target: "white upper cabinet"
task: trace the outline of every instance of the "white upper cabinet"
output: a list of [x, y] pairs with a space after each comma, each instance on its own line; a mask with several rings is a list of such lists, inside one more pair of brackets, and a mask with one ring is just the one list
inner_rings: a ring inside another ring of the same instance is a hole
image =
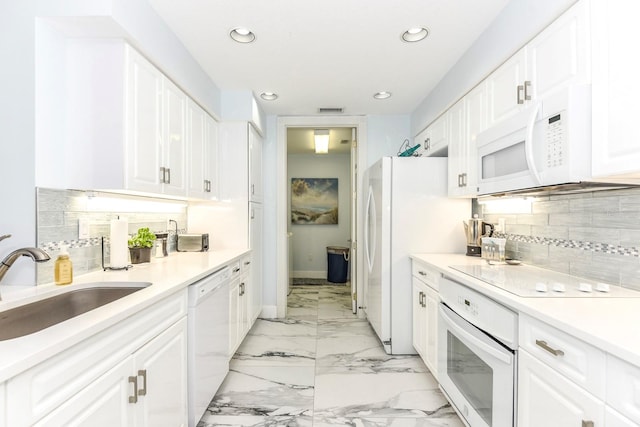
[[184, 197], [186, 193], [186, 115], [186, 108], [187, 96], [174, 84], [169, 80], [163, 77], [163, 129], [161, 141], [162, 147], [162, 159], [160, 171], [164, 171], [161, 175], [162, 184], [161, 193]]
[[524, 86], [526, 67], [526, 54], [525, 49], [521, 49], [520, 51], [510, 58], [495, 71], [486, 79], [487, 85], [489, 106], [488, 111], [488, 124], [489, 126], [504, 120], [518, 112], [523, 108], [524, 100]]
[[461, 100], [447, 111], [449, 128], [448, 155], [448, 192], [449, 196], [457, 196], [464, 194], [465, 184], [465, 180], [468, 176], [466, 167], [469, 162], [469, 144], [466, 126], [465, 101]]
[[262, 139], [252, 125], [249, 125], [248, 133], [249, 165], [249, 192], [250, 200], [254, 202], [262, 202], [263, 200], [262, 160]]
[[590, 32], [588, 6], [585, 0], [576, 4], [546, 28], [524, 47], [511, 57], [487, 78], [489, 101], [489, 109], [488, 126], [492, 125], [510, 117], [530, 104], [536, 99], [541, 99], [573, 84], [583, 84], [591, 82], [589, 36]]
[[561, 16], [531, 41], [526, 47], [527, 57], [527, 69], [525, 82], [523, 83], [525, 96], [533, 100], [545, 97], [559, 90], [572, 85], [589, 83], [591, 79], [590, 64], [590, 34], [588, 5], [586, 1], [580, 1]]
[[640, 128], [637, 123], [640, 116], [640, 87], [634, 83], [640, 74], [640, 57], [634, 32], [638, 25], [637, 18], [640, 14], [640, 1], [610, 0], [610, 1], [592, 1], [593, 31], [593, 89], [592, 168], [594, 177], [601, 178], [640, 179]]
[[189, 100], [187, 104], [187, 121], [188, 171], [187, 175], [188, 183], [188, 189], [187, 193], [190, 198], [211, 199], [217, 199], [218, 195], [217, 170], [218, 131], [217, 122], [193, 101]]

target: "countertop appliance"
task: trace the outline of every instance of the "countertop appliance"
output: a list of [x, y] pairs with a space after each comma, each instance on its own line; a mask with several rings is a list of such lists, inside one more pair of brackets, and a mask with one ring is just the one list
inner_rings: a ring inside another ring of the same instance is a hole
[[229, 364], [229, 289], [230, 270], [227, 266], [211, 275], [189, 286], [188, 291], [189, 306], [188, 311], [188, 423], [189, 427], [195, 427], [205, 411], [228, 372]]
[[490, 237], [494, 230], [493, 224], [487, 223], [480, 219], [476, 213], [473, 218], [469, 219], [468, 222], [463, 222], [465, 234], [467, 242], [467, 247], [466, 256], [482, 256], [482, 248], [481, 241], [482, 237]]
[[365, 171], [364, 181], [367, 193], [365, 197], [364, 240], [363, 309], [369, 321], [382, 343], [386, 352], [392, 354], [416, 354], [412, 342], [412, 287], [410, 253], [459, 253], [465, 250], [466, 242], [460, 230], [460, 222], [468, 217], [471, 209], [469, 199], [448, 199], [447, 194], [447, 159], [428, 157], [384, 157]]
[[489, 298], [443, 275], [440, 281], [440, 293], [441, 301], [438, 313], [438, 377], [441, 388], [455, 409], [467, 425], [475, 427], [514, 427], [518, 333], [518, 314]]
[[561, 297], [584, 298], [601, 297], [640, 297], [640, 292], [635, 290], [587, 279], [528, 265], [508, 265], [500, 264], [494, 265], [486, 264], [484, 265], [454, 265], [449, 267], [465, 274], [519, 296], [524, 297]]
[[533, 102], [530, 106], [479, 134], [477, 138], [478, 156], [478, 194], [483, 195], [587, 181], [591, 178], [591, 85], [575, 85], [546, 98]]
[[209, 247], [209, 236], [206, 232], [205, 234], [179, 234], [177, 238], [177, 243], [176, 250], [179, 252], [204, 252], [208, 251]]

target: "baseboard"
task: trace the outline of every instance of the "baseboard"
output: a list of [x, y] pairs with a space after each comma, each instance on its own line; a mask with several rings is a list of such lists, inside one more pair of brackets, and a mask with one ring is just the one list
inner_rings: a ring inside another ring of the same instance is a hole
[[326, 279], [327, 275], [327, 271], [293, 271], [293, 278], [307, 278], [322, 279]]
[[259, 317], [267, 319], [272, 319], [277, 318], [277, 306], [273, 305], [263, 305], [261, 313]]

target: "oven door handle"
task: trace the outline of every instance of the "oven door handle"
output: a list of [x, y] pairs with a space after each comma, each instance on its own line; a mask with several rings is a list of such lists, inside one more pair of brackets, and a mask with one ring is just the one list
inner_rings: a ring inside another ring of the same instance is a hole
[[[456, 313], [442, 305], [440, 307], [440, 312], [447, 324], [458, 336], [463, 338], [489, 354], [495, 358], [507, 364], [511, 364], [512, 362], [511, 357], [490, 346], [490, 345], [484, 342], [469, 332], [459, 325], [449, 312]], [[460, 318], [462, 322], [464, 322], [470, 325], [466, 320]]]

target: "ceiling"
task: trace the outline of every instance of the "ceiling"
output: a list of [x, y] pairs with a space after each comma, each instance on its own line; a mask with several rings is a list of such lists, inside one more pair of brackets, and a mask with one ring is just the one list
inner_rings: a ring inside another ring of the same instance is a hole
[[[149, 0], [150, 3], [221, 90], [252, 90], [266, 114], [283, 115], [317, 115], [319, 108], [342, 107], [345, 115], [378, 114], [409, 114], [415, 109], [510, 0], [404, 0], [397, 2], [386, 0], [329, 0], [315, 1], [293, 0]], [[256, 40], [249, 44], [240, 44], [229, 38], [229, 32], [235, 27], [247, 27], [256, 34]], [[428, 27], [429, 36], [421, 42], [407, 43], [400, 39], [405, 30], [418, 26]], [[280, 97], [274, 101], [264, 101], [258, 97], [264, 91], [277, 93]], [[374, 99], [373, 94], [379, 91], [389, 91], [393, 95], [385, 100]]]
[[[314, 141], [314, 130], [320, 128], [305, 128], [287, 127], [287, 154], [315, 154]], [[329, 128], [329, 154], [350, 154], [352, 135], [352, 128], [348, 127], [342, 127], [340, 128]]]

